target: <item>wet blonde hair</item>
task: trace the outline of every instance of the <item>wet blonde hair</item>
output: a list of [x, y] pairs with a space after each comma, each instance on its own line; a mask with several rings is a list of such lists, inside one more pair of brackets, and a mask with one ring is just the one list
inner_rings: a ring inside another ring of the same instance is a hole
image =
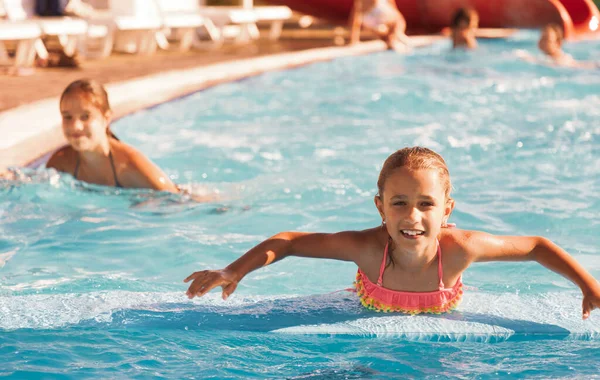
[[[79, 94], [84, 96], [96, 107], [104, 114], [111, 111], [107, 93], [103, 85], [92, 79], [80, 79], [69, 84], [65, 89], [61, 95], [59, 104], [61, 104], [66, 96], [73, 94]], [[107, 135], [117, 140], [119, 140], [112, 132], [109, 125], [107, 128]]]
[[449, 200], [452, 187], [448, 168], [443, 158], [437, 153], [427, 148], [418, 147], [407, 147], [399, 150], [388, 157], [384, 163], [379, 175], [377, 183], [378, 191], [378, 195], [382, 200], [385, 182], [394, 171], [399, 168], [405, 167], [411, 170], [432, 169], [437, 170], [444, 187], [445, 199]]

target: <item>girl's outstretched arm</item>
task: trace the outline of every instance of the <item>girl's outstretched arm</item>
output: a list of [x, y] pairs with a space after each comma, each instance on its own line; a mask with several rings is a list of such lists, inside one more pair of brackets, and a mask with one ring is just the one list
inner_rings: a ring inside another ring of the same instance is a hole
[[551, 270], [570, 280], [579, 286], [584, 296], [582, 306], [583, 318], [587, 319], [591, 311], [600, 307], [600, 285], [597, 280], [578, 263], [571, 255], [548, 239], [541, 237], [495, 236], [487, 233], [470, 231], [463, 231], [464, 235], [459, 242], [470, 261], [484, 262], [489, 261], [536, 261]]
[[193, 281], [186, 293], [189, 298], [203, 295], [219, 285], [223, 288], [222, 296], [224, 300], [237, 288], [237, 283], [249, 273], [259, 268], [270, 264], [291, 255], [305, 257], [332, 259], [347, 261], [357, 261], [358, 257], [368, 249], [369, 242], [374, 230], [350, 231], [331, 234], [321, 233], [289, 232], [282, 232], [262, 242], [222, 270], [207, 270], [195, 272], [186, 278], [184, 282]]

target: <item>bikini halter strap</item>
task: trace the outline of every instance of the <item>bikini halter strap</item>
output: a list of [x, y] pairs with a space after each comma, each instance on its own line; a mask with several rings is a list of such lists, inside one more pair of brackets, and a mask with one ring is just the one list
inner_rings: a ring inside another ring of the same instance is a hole
[[[387, 261], [390, 242], [391, 238], [386, 244], [384, 251], [383, 259], [380, 267], [379, 276], [377, 282], [377, 286], [383, 286], [383, 276], [385, 269]], [[443, 281], [443, 274], [442, 263], [441, 250], [440, 246], [439, 241], [436, 240], [437, 244], [438, 267], [439, 289], [441, 290], [445, 288]]]
[[383, 259], [380, 266], [379, 276], [377, 282], [377, 286], [382, 286], [383, 279], [383, 275], [387, 261], [389, 244], [391, 239], [390, 238], [386, 244], [384, 251]]
[[[109, 156], [108, 156], [112, 170], [115, 184], [115, 187], [120, 188], [122, 188], [122, 186], [118, 180], [115, 167], [114, 160], [112, 153], [112, 151], [109, 151]], [[74, 179], [77, 179], [80, 165], [80, 158], [78, 155], [73, 175]]]
[[439, 242], [436, 238], [437, 249], [438, 263], [438, 271], [439, 285], [439, 289], [441, 290], [445, 288], [445, 286], [443, 282], [443, 275], [442, 258], [442, 254]]

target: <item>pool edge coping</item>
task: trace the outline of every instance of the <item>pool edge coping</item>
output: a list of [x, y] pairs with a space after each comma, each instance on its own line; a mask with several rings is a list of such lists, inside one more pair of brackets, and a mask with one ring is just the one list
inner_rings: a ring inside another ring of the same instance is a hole
[[[369, 41], [357, 45], [308, 49], [295, 52], [288, 52], [194, 67], [186, 69], [165, 71], [124, 81], [106, 84], [106, 87], [115, 119], [218, 85], [243, 79], [272, 71], [283, 70], [344, 57], [370, 54], [386, 50], [386, 45], [380, 41]], [[59, 95], [0, 112], [0, 134], [4, 137], [0, 143], [0, 172], [9, 167], [22, 167], [36, 161], [66, 144], [61, 129], [61, 119], [58, 107]]]

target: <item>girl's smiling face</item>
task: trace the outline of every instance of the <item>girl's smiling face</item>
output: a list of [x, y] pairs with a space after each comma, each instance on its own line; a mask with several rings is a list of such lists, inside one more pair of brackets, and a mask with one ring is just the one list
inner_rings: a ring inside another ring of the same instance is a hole
[[406, 247], [411, 246], [415, 248], [429, 246], [432, 240], [437, 238], [441, 228], [446, 222], [454, 206], [454, 201], [446, 197], [447, 191], [437, 169], [419, 169], [415, 170], [405, 167], [399, 167], [390, 173], [385, 182], [383, 193], [375, 197], [375, 202], [389, 234], [396, 244]]
[[64, 97], [60, 104], [60, 109], [62, 117], [62, 126], [65, 137], [70, 145], [77, 151], [90, 151], [101, 145], [108, 139], [107, 130], [110, 120], [110, 112], [103, 113], [98, 106], [88, 99], [89, 97], [76, 90], [74, 93], [69, 94]]

